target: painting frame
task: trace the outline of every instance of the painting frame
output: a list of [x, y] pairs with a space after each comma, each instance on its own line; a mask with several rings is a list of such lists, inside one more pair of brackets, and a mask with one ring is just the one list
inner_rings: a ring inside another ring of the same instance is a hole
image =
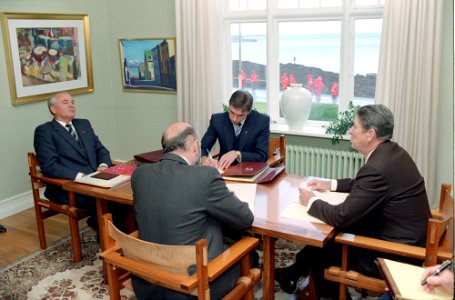
[[168, 93], [173, 94], [177, 93], [176, 68], [176, 38], [169, 37], [163, 38], [134, 38], [130, 39], [122, 38], [118, 40], [121, 71], [121, 78], [123, 91], [130, 92]]
[[89, 93], [94, 91], [90, 38], [89, 16], [85, 14], [57, 14], [25, 13], [10, 13], [6, 12], [0, 14], [2, 27], [10, 90], [12, 104], [15, 106], [45, 100], [58, 92], [65, 91], [71, 94]]

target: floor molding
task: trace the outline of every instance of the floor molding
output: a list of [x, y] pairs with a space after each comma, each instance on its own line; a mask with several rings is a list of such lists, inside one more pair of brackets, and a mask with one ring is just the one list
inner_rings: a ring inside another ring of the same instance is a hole
[[31, 191], [22, 194], [16, 195], [14, 196], [0, 201], [0, 219], [8, 217], [31, 207], [33, 207], [33, 197]]

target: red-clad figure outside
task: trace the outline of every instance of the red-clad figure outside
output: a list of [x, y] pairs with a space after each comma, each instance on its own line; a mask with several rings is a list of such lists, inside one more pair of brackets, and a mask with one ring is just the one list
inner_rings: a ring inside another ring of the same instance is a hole
[[320, 102], [321, 98], [320, 99], [323, 85], [323, 81], [321, 76], [318, 76], [315, 80], [314, 85], [315, 83], [315, 90], [316, 98], [317, 102]]
[[336, 102], [338, 95], [339, 91], [338, 90], [338, 83], [333, 83], [331, 90], [332, 98], [332, 102], [335, 103], [336, 103]]
[[251, 85], [252, 93], [255, 94], [255, 87], [256, 89], [255, 85], [258, 79], [258, 78], [254, 71], [252, 71], [252, 73], [250, 75], [250, 81]]
[[312, 95], [313, 91], [313, 78], [311, 74], [308, 74], [307, 77], [307, 82], [308, 80], [307, 88], [308, 90]]
[[293, 74], [291, 73], [289, 76], [289, 83], [290, 85], [296, 83], [296, 80]]
[[288, 77], [286, 73], [285, 73], [281, 76], [281, 80], [280, 81], [282, 86], [282, 90], [285, 91], [288, 85], [289, 81]]
[[243, 89], [245, 85], [246, 78], [246, 74], [243, 70], [243, 68], [240, 73], [239, 78], [241, 84], [241, 88]]

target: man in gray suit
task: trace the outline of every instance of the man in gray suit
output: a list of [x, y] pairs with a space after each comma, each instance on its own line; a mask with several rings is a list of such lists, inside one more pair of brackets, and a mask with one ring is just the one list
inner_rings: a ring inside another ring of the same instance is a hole
[[[135, 170], [131, 178], [134, 200], [134, 204], [140, 239], [152, 242], [171, 245], [192, 245], [202, 238], [208, 240], [209, 260], [213, 259], [225, 249], [223, 242], [222, 227], [226, 226], [239, 230], [250, 228], [254, 218], [247, 204], [239, 200], [227, 187], [216, 168], [198, 165], [201, 153], [198, 135], [194, 128], [186, 123], [175, 123], [164, 131], [161, 141], [164, 155], [158, 163], [141, 166]], [[133, 278], [134, 289], [138, 299], [186, 299], [185, 295], [162, 288], [137, 278]], [[239, 275], [239, 267], [235, 266], [210, 286], [212, 299], [219, 299], [233, 287]]]

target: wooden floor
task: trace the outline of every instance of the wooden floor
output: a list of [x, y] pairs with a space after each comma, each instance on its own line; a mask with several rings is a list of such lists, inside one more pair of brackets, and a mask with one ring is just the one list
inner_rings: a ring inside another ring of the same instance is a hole
[[[0, 224], [7, 228], [7, 232], [3, 233], [0, 233], [0, 268], [5, 266], [39, 249], [40, 249], [35, 216], [34, 209], [33, 207], [19, 213], [0, 220]], [[45, 229], [47, 245], [49, 246], [61, 239], [70, 235], [68, 217], [63, 215], [58, 214], [45, 220]], [[83, 228], [87, 226], [84, 218], [79, 223], [80, 228]]]

